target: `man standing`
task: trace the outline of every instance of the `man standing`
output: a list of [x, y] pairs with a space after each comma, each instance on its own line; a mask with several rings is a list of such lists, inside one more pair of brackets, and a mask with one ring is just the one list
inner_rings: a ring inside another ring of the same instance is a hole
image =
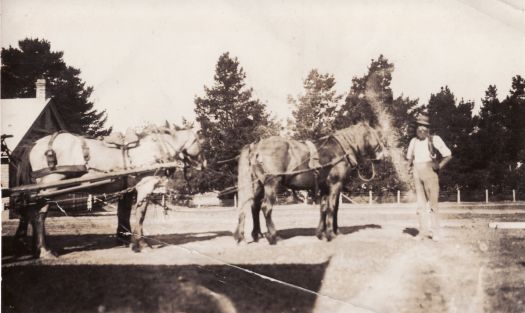
[[[428, 116], [421, 114], [417, 117], [416, 124], [416, 136], [410, 142], [406, 157], [410, 164], [413, 164], [413, 173], [417, 199], [417, 214], [419, 226], [419, 231], [418, 238], [422, 239], [430, 236], [435, 241], [439, 241], [440, 237], [440, 225], [438, 213], [439, 182], [438, 173], [452, 158], [450, 150], [439, 136], [429, 134], [429, 127], [430, 125]], [[431, 226], [431, 231], [429, 235], [427, 215], [430, 214]], [[442, 155], [442, 160], [437, 160], [436, 150]]]

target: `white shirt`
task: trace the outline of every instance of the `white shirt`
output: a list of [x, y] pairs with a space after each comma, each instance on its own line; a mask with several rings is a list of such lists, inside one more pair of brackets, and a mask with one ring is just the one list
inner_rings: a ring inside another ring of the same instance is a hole
[[[413, 163], [423, 163], [433, 161], [430, 155], [428, 139], [420, 140], [415, 136], [410, 142], [407, 153], [407, 159], [410, 160], [414, 158]], [[433, 145], [435, 149], [439, 151], [442, 157], [447, 157], [451, 155], [451, 151], [440, 137], [436, 135], [433, 135]]]

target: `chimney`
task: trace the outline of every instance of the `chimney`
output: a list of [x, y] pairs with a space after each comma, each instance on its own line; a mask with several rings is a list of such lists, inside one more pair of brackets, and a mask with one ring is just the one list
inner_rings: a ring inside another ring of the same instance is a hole
[[45, 79], [37, 79], [36, 84], [36, 98], [41, 100], [44, 101], [45, 101], [46, 97], [46, 83]]

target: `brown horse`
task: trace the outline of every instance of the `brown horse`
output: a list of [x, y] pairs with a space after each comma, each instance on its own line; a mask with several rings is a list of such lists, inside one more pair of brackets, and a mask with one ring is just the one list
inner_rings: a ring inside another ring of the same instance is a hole
[[[201, 150], [202, 142], [197, 133], [191, 129], [178, 130], [174, 126], [160, 127], [149, 126], [140, 136], [133, 135], [133, 142], [128, 142], [124, 136], [117, 137], [121, 140], [108, 142], [104, 140], [90, 139], [64, 132], [44, 137], [36, 141], [28, 156], [33, 178], [40, 184], [53, 183], [69, 178], [88, 177], [125, 169], [140, 169], [147, 166], [179, 160], [188, 166], [205, 167], [206, 163]], [[132, 249], [138, 252], [146, 245], [143, 236], [143, 223], [148, 203], [148, 195], [156, 188], [166, 182], [166, 173], [148, 173], [146, 174], [129, 176], [110, 184], [88, 189], [90, 193], [109, 193], [127, 189], [119, 201], [117, 212], [118, 217], [117, 238], [128, 241], [132, 234]], [[28, 222], [32, 224], [35, 246], [35, 256], [43, 258], [54, 256], [45, 241], [45, 221], [49, 205], [47, 200], [34, 205], [19, 208], [21, 218], [15, 237], [20, 241], [27, 233]], [[132, 229], [130, 223], [131, 207], [135, 198], [136, 218]]]
[[320, 195], [321, 199], [320, 212], [320, 219], [316, 232], [317, 237], [321, 239], [324, 234], [329, 242], [335, 237], [337, 229], [337, 219], [338, 199], [346, 178], [352, 168], [370, 160], [379, 160], [383, 158], [383, 152], [384, 148], [377, 131], [366, 123], [362, 122], [342, 130], [313, 143], [304, 142], [276, 137], [271, 137], [245, 147], [241, 151], [238, 167], [238, 225], [233, 237], [239, 242], [244, 239], [244, 226], [247, 210], [251, 209], [254, 227], [252, 233], [253, 240], [257, 241], [261, 235], [259, 213], [262, 208], [268, 231], [267, 238], [271, 245], [276, 243], [276, 231], [272, 218], [272, 209], [276, 199], [276, 192], [279, 184], [293, 190], [312, 190]]

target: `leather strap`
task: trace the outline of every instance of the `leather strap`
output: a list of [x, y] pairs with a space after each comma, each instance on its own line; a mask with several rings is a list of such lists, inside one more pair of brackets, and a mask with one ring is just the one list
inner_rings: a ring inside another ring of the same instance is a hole
[[315, 168], [319, 168], [320, 167], [319, 156], [317, 148], [312, 141], [306, 140], [308, 141], [304, 141], [309, 150], [310, 158], [308, 166], [313, 169]]
[[[49, 169], [49, 170], [53, 171], [57, 169], [57, 162], [56, 153], [53, 148], [54, 141], [58, 136], [60, 134], [65, 133], [65, 131], [59, 131], [52, 134], [49, 140], [48, 144], [48, 148], [45, 153]], [[81, 145], [82, 150], [85, 163], [84, 168], [89, 168], [88, 163], [90, 159], [90, 154], [89, 147], [85, 139], [81, 136], [73, 135], [80, 139]]]
[[437, 157], [436, 151], [435, 147], [433, 143], [433, 135], [429, 135], [428, 140], [428, 146], [430, 154], [431, 159], [436, 159]]

